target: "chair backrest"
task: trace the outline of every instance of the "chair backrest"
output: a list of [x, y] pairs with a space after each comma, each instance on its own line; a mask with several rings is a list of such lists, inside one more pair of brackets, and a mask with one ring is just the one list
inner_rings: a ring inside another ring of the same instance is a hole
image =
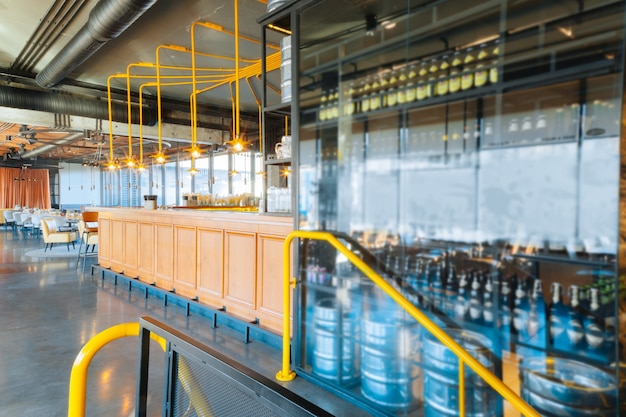
[[97, 222], [98, 220], [98, 212], [96, 211], [84, 211], [86, 212], [82, 212], [82, 219], [86, 222]]
[[56, 215], [52, 217], [56, 224], [56, 230], [63, 226], [67, 223], [67, 219], [64, 216]]
[[39, 227], [41, 223], [42, 216], [38, 214], [33, 214], [31, 218], [31, 221], [34, 227]]
[[11, 222], [9, 221], [14, 221], [14, 211], [8, 210], [3, 211], [4, 217], [5, 220]]
[[41, 219], [41, 228], [44, 239], [44, 240], [52, 233], [56, 232], [56, 223], [54, 219], [55, 218], [47, 217]]

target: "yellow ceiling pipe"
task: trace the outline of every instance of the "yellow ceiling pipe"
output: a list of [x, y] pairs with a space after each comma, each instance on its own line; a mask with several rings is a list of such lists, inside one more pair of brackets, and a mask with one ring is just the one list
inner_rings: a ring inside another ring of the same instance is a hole
[[234, 0], [234, 15], [235, 37], [235, 87], [236, 103], [235, 136], [235, 141], [241, 140], [240, 135], [240, 111], [239, 106], [240, 102], [239, 81], [239, 75], [240, 77], [239, 68], [239, 21], [238, 0]]
[[[157, 162], [161, 163], [164, 162], [164, 156], [162, 152], [162, 116], [161, 93], [161, 77], [160, 55], [159, 53], [161, 49], [171, 49], [179, 52], [190, 53], [192, 54], [192, 82], [197, 78], [194, 76], [195, 60], [196, 53], [188, 48], [177, 45], [159, 45], [156, 49], [156, 70], [157, 94], [158, 134], [159, 151], [157, 155]], [[199, 53], [197, 55], [208, 57], [232, 60], [230, 57], [225, 57], [213, 54]], [[191, 105], [194, 110], [191, 114], [195, 114], [195, 101]], [[238, 61], [235, 58], [236, 69], [238, 65]], [[192, 141], [194, 140], [192, 132]]]
[[[144, 63], [138, 63], [134, 64], [130, 64], [127, 68], [127, 74], [112, 74], [107, 79], [107, 96], [109, 131], [109, 161], [107, 165], [110, 169], [115, 169], [113, 146], [113, 130], [112, 107], [111, 80], [115, 78], [135, 78], [140, 79], [151, 78], [155, 78], [155, 76], [140, 75], [128, 75], [128, 69], [132, 66], [137, 66], [146, 67], [151, 66], [154, 64]], [[127, 83], [128, 118], [129, 130], [129, 152], [132, 157], [131, 134], [131, 121], [130, 88]], [[140, 131], [142, 127], [142, 99], [139, 100], [140, 118]], [[161, 83], [161, 85], [179, 85], [190, 84], [190, 82], [177, 83], [175, 82], [170, 82], [166, 83]], [[191, 76], [187, 75], [188, 76], [163, 76], [163, 78], [188, 78]], [[148, 83], [153, 86], [159, 85], [158, 83]], [[203, 80], [202, 83], [213, 82], [208, 80]]]
[[[143, 162], [143, 107], [141, 104], [139, 107], [139, 153], [140, 151], [139, 162], [137, 168], [141, 171], [145, 170], [145, 166]], [[149, 83], [144, 83], [139, 86], [139, 94], [138, 98], [140, 104], [144, 101], [142, 97], [144, 87], [153, 87], [158, 84], [155, 82], [147, 82]], [[175, 82], [165, 83], [164, 85], [170, 86], [177, 85], [190, 85], [192, 81], [188, 81], [184, 82]], [[206, 83], [211, 81], [201, 81], [201, 83]]]
[[[258, 97], [257, 96], [250, 82], [250, 76], [245, 79], [257, 105], [258, 115], [258, 120], [259, 138], [261, 137], [262, 127], [262, 104]], [[259, 140], [259, 151], [261, 152], [263, 151], [262, 140]]]

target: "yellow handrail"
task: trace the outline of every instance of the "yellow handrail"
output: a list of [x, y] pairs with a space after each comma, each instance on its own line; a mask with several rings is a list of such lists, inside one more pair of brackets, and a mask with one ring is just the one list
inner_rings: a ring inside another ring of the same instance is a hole
[[387, 294], [445, 346], [453, 352], [459, 359], [459, 403], [460, 416], [464, 416], [465, 409], [464, 364], [466, 364], [516, 409], [526, 417], [542, 417], [536, 411], [444, 331], [371, 268], [343, 244], [332, 234], [328, 232], [300, 231], [293, 231], [286, 237], [283, 249], [284, 263], [283, 302], [283, 349], [282, 368], [276, 375], [277, 380], [289, 381], [295, 378], [295, 372], [290, 369], [290, 288], [295, 285], [296, 279], [290, 277], [290, 252], [291, 242], [296, 238], [326, 241], [341, 253], [365, 275]]
[[[84, 417], [85, 413], [86, 400], [87, 378], [88, 368], [95, 354], [104, 346], [114, 340], [129, 336], [139, 336], [140, 324], [137, 322], [119, 324], [109, 328], [99, 333], [87, 342], [76, 357], [71, 371], [69, 392], [68, 411], [68, 417]], [[150, 336], [153, 340], [157, 341], [164, 351], [166, 350], [166, 340], [162, 337], [150, 331]]]

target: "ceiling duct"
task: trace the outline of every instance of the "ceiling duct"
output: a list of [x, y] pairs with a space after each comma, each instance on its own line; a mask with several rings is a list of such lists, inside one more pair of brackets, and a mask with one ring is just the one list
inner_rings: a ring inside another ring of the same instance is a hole
[[[77, 97], [65, 94], [49, 92], [44, 92], [6, 86], [0, 86], [0, 106], [41, 111], [52, 113], [73, 115], [104, 120], [108, 120], [109, 116], [107, 101]], [[112, 102], [112, 119], [117, 122], [128, 123], [128, 113], [127, 104]], [[152, 126], [156, 124], [157, 114], [156, 110], [143, 108], [142, 120], [144, 125]], [[139, 124], [139, 116], [137, 107], [133, 106], [133, 111], [131, 115], [132, 124]]]
[[82, 132], [69, 135], [53, 143], [47, 144], [30, 151], [21, 154], [21, 159], [26, 159], [33, 158], [45, 152], [53, 151], [60, 146], [71, 144], [73, 142], [80, 139], [83, 139], [83, 133]]
[[52, 87], [68, 76], [71, 72], [101, 48], [106, 42], [117, 37], [158, 0], [101, 0], [91, 11], [87, 22], [68, 43], [36, 77], [36, 82], [42, 87], [48, 88]]

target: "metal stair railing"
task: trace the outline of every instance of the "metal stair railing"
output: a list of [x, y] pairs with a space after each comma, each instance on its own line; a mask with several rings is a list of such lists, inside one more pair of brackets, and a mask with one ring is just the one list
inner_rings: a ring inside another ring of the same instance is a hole
[[290, 313], [291, 309], [290, 290], [296, 286], [296, 279], [290, 276], [291, 256], [290, 250], [292, 241], [297, 238], [324, 241], [331, 245], [344, 256], [376, 285], [388, 295], [427, 330], [459, 358], [459, 413], [461, 417], [465, 416], [465, 398], [464, 365], [468, 366], [473, 371], [523, 415], [527, 417], [541, 417], [541, 415], [458, 343], [421, 311], [340, 241], [334, 234], [328, 232], [296, 230], [292, 232], [286, 237], [283, 249], [284, 262], [283, 301], [283, 345], [282, 368], [276, 373], [276, 378], [281, 381], [289, 381], [294, 379], [296, 375], [290, 367]]
[[[95, 355], [102, 347], [115, 340], [131, 336], [138, 336], [140, 331], [140, 324], [136, 322], [122, 323], [109, 328], [97, 334], [86, 343], [80, 351], [73, 364], [70, 377], [68, 408], [68, 417], [85, 417], [88, 368]], [[158, 335], [151, 332], [150, 338], [158, 342], [162, 349], [166, 351], [166, 340]]]

